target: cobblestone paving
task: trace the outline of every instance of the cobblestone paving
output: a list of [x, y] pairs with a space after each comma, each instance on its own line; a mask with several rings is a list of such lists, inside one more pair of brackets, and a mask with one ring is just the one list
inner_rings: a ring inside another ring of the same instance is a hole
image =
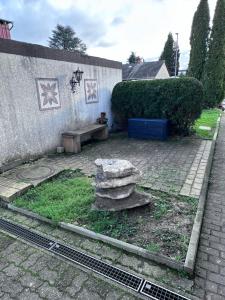
[[[0, 233], [0, 292], [1, 290], [1, 280], [8, 281], [2, 292], [7, 293], [11, 292], [18, 299], [38, 299], [41, 297], [46, 297], [46, 299], [80, 299], [84, 300], [89, 299], [136, 299], [141, 296], [128, 294], [131, 290], [122, 290], [120, 286], [114, 285], [113, 282], [103, 282], [103, 277], [97, 280], [94, 274], [84, 272], [75, 267], [30, 246], [26, 246], [22, 243], [5, 236]], [[0, 208], [0, 217], [13, 221], [52, 237], [52, 238], [69, 244], [79, 250], [95, 257], [115, 266], [154, 282], [180, 293], [186, 292], [192, 300], [197, 298], [193, 296], [193, 280], [189, 279], [181, 272], [177, 272], [166, 267], [159, 265], [148, 260], [125, 252], [107, 245], [58, 228], [53, 227], [5, 209]], [[20, 295], [26, 291], [33, 294], [33, 298], [21, 298]], [[27, 278], [27, 287], [20, 283], [23, 277]], [[14, 287], [12, 292], [9, 286]], [[7, 275], [8, 271], [11, 275], [11, 277]]]
[[[192, 167], [194, 168], [193, 164], [198, 156], [203, 154], [205, 145], [205, 141], [197, 139], [186, 138], [178, 139], [172, 139], [166, 142], [152, 141], [140, 141], [132, 139], [128, 139], [126, 136], [117, 134], [112, 136], [108, 141], [89, 144], [83, 147], [81, 153], [75, 155], [55, 156], [41, 159], [34, 163], [28, 165], [24, 165], [4, 173], [0, 177], [0, 197], [10, 199], [10, 195], [13, 196], [13, 190], [6, 193], [6, 187], [15, 186], [15, 182], [20, 182], [25, 180], [27, 171], [27, 182], [35, 185], [52, 175], [66, 168], [81, 169], [85, 174], [90, 175], [95, 174], [95, 169], [94, 160], [97, 158], [117, 158], [130, 160], [134, 165], [142, 171], [143, 177], [141, 184], [147, 187], [168, 192], [179, 193]], [[195, 178], [195, 172], [197, 175], [198, 165], [197, 169], [193, 169]], [[4, 180], [8, 180], [8, 183]]]
[[215, 151], [214, 159], [212, 169], [209, 188], [207, 201], [199, 247], [198, 251], [196, 271], [196, 278], [195, 282], [196, 288], [196, 295], [198, 295], [200, 299], [215, 300], [225, 300], [225, 178], [225, 116], [223, 115], [222, 119]]
[[133, 295], [117, 286], [102, 280], [90, 272], [85, 271], [79, 268], [50, 255], [47, 253], [8, 236], [0, 232], [0, 299], [36, 300], [41, 299], [49, 299], [53, 300], [60, 299], [67, 300], [71, 299], [88, 300], [96, 300], [100, 299], [117, 300], [115, 299], [125, 300], [132, 299], [130, 300], [141, 299]]

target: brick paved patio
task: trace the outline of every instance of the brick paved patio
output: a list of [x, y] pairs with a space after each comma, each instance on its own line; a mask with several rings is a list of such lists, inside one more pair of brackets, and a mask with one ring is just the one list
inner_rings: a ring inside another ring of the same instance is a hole
[[[147, 279], [178, 291], [185, 291], [190, 295], [196, 295], [200, 299], [215, 300], [225, 299], [225, 200], [224, 196], [225, 156], [224, 152], [225, 144], [225, 118], [223, 116], [216, 148], [208, 196], [197, 261], [195, 284], [193, 287], [193, 281], [164, 267], [99, 243], [49, 226], [4, 209], [0, 208], [0, 215], [48, 234], [67, 243], [119, 267], [143, 276]], [[66, 168], [80, 169], [88, 175], [95, 173], [94, 160], [98, 157], [111, 157], [128, 159], [141, 169], [144, 175], [142, 183], [150, 187], [177, 193], [187, 193], [187, 185], [189, 185], [189, 194], [196, 187], [195, 183], [199, 183], [198, 174], [203, 175], [209, 147], [211, 142], [192, 139], [171, 140], [166, 143], [161, 142], [139, 141], [129, 140], [125, 137], [114, 137], [107, 142], [90, 144], [85, 146], [80, 154], [69, 156], [55, 156], [41, 159], [32, 164], [21, 166], [5, 173], [0, 176], [0, 192], [10, 186], [20, 192], [19, 184], [26, 189], [31, 184], [35, 185], [48, 177]], [[53, 294], [55, 300], [63, 296], [63, 299], [73, 299], [74, 295], [80, 299], [137, 299], [134, 295], [114, 284], [96, 276], [49, 255], [42, 251], [26, 245], [19, 241], [0, 233], [0, 298], [5, 299], [52, 299]], [[61, 286], [59, 281], [63, 276], [67, 282]], [[30, 256], [34, 257], [33, 270], [30, 261]], [[31, 169], [42, 167], [36, 174]], [[31, 176], [29, 180], [23, 180], [27, 174]], [[35, 174], [41, 176], [35, 179]], [[71, 280], [75, 275], [76, 280]]]
[[[0, 215], [39, 230], [45, 233], [49, 233], [56, 238], [61, 239], [93, 255], [101, 257], [108, 262], [136, 273], [140, 274], [150, 280], [157, 282], [161, 284], [166, 283], [168, 287], [176, 288], [194, 295], [200, 299], [213, 300], [220, 300], [225, 299], [225, 202], [224, 192], [225, 186], [224, 180], [225, 172], [225, 117], [223, 116], [217, 142], [211, 175], [207, 202], [197, 259], [195, 283], [194, 288], [192, 280], [181, 277], [177, 274], [172, 273], [166, 268], [145, 260], [128, 254], [122, 253], [118, 250], [103, 246], [96, 242], [86, 239], [74, 234], [70, 234], [58, 229], [53, 229], [47, 225], [45, 225], [4, 209], [0, 209]], [[55, 286], [46, 279], [39, 279], [43, 276], [50, 276], [49, 280], [56, 280], [58, 272], [48, 268], [46, 260], [53, 261], [53, 258], [38, 250], [26, 246], [20, 242], [14, 240], [1, 234], [0, 244], [1, 250], [1, 258], [5, 257], [1, 262], [1, 266], [0, 279], [3, 283], [0, 295], [10, 299], [9, 292], [13, 295], [23, 295], [23, 298], [16, 299], [26, 299], [26, 292], [28, 296], [27, 299], [38, 299], [43, 295], [49, 298], [50, 292], [57, 296], [67, 293], [67, 298], [72, 296], [66, 291], [72, 291], [74, 287], [70, 289], [67, 282], [67, 290], [61, 290], [60, 286]], [[56, 158], [57, 164], [78, 167], [82, 168], [82, 163], [89, 161], [91, 167], [93, 158], [90, 161], [90, 154], [96, 147], [87, 146], [79, 156], [79, 160], [74, 160], [74, 156], [61, 158]], [[69, 274], [76, 273], [80, 283], [80, 289], [76, 292], [81, 294], [83, 299], [87, 299], [90, 292], [85, 286], [87, 275], [90, 280], [95, 282], [95, 278], [76, 268], [72, 271], [69, 266]], [[127, 295], [125, 291], [112, 288], [113, 285], [104, 284], [100, 279], [99, 285], [104, 287], [108, 292], [109, 297], [104, 299], [132, 299], [133, 295]], [[32, 270], [24, 274], [24, 267], [20, 270], [20, 266], [24, 263], [30, 269], [29, 256], [33, 255], [33, 251], [39, 254], [40, 261], [35, 265], [36, 274], [32, 275]], [[10, 245], [14, 243], [19, 252], [14, 253], [10, 253]], [[66, 263], [61, 261], [57, 263], [63, 265], [64, 275], [67, 268]], [[44, 268], [47, 268], [43, 273], [38, 265]], [[21, 271], [21, 278], [17, 281], [18, 275]], [[94, 295], [99, 292], [91, 290]], [[45, 266], [43, 266], [42, 260], [45, 260]], [[112, 289], [117, 296], [112, 295]], [[196, 162], [192, 158], [192, 165]], [[81, 293], [86, 293], [86, 298]], [[14, 289], [9, 289], [10, 285]], [[102, 299], [97, 295], [97, 299]], [[51, 162], [52, 158], [47, 161]], [[27, 250], [23, 250], [24, 246]], [[32, 295], [33, 298], [28, 298]]]
[[188, 196], [199, 197], [210, 147], [212, 141], [205, 141], [198, 139], [191, 138], [171, 139], [165, 142], [153, 141], [144, 141], [129, 139], [124, 135], [118, 134], [112, 136], [108, 141], [95, 143], [84, 146], [81, 153], [74, 155], [53, 156], [41, 159], [33, 163], [23, 165], [0, 175], [0, 198], [8, 201], [14, 196], [21, 193], [32, 185], [36, 185], [55, 174], [66, 168], [76, 169], [80, 169], [89, 176], [95, 174], [95, 169], [94, 160], [98, 158], [115, 158], [126, 159], [130, 161], [138, 168], [142, 171], [143, 176], [141, 184], [146, 187], [173, 193], [180, 193]]

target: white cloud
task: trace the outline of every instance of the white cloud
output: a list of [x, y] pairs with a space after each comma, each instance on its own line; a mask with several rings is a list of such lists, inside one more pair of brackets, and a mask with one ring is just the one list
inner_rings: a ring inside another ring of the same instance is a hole
[[[147, 58], [154, 57], [159, 57], [164, 46], [167, 36], [170, 31], [174, 34], [179, 31], [179, 42], [181, 51], [185, 52], [189, 50], [189, 38], [191, 29], [192, 19], [200, 0], [115, 0], [111, 1], [99, 0], [0, 0], [0, 17], [15, 21], [15, 26], [12, 33], [13, 38], [29, 42], [38, 43], [47, 45], [47, 41], [52, 29], [59, 23], [72, 26], [79, 36], [88, 46], [88, 54], [125, 62], [131, 51], [135, 51], [137, 55]], [[212, 17], [216, 0], [208, 0], [210, 5], [211, 13]]]
[[[189, 39], [192, 21], [194, 13], [200, 0], [142, 0], [136, 1], [131, 0], [130, 4], [132, 3], [129, 14], [124, 18], [124, 22], [115, 27], [110, 27], [107, 32], [107, 38], [110, 39], [117, 40], [117, 45], [106, 49], [97, 47], [99, 48], [89, 46], [89, 53], [95, 55], [118, 60], [125, 62], [131, 51], [134, 51], [139, 55], [145, 58], [154, 57], [159, 57], [162, 50], [168, 34], [170, 31], [174, 34], [179, 31], [179, 44], [182, 52], [189, 50]], [[216, 0], [209, 0], [212, 16], [215, 6]], [[119, 1], [114, 0], [113, 3], [114, 3]]]

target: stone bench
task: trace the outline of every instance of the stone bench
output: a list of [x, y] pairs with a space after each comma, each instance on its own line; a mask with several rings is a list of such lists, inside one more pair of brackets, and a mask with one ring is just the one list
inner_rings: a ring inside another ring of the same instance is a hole
[[83, 128], [76, 130], [62, 133], [63, 146], [65, 150], [65, 152], [70, 153], [77, 153], [81, 152], [81, 143], [91, 139], [102, 140], [104, 140], [108, 138], [108, 129], [107, 125], [93, 124], [94, 125], [89, 125]]

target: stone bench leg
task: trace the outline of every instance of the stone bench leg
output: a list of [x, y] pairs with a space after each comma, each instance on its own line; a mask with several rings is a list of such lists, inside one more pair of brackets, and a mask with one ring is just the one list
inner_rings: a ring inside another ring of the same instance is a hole
[[105, 140], [107, 139], [109, 135], [107, 126], [106, 128], [102, 129], [102, 130], [97, 132], [93, 134], [93, 138], [97, 140]]
[[66, 153], [77, 153], [81, 152], [81, 145], [80, 136], [63, 136], [63, 146], [65, 150]]

